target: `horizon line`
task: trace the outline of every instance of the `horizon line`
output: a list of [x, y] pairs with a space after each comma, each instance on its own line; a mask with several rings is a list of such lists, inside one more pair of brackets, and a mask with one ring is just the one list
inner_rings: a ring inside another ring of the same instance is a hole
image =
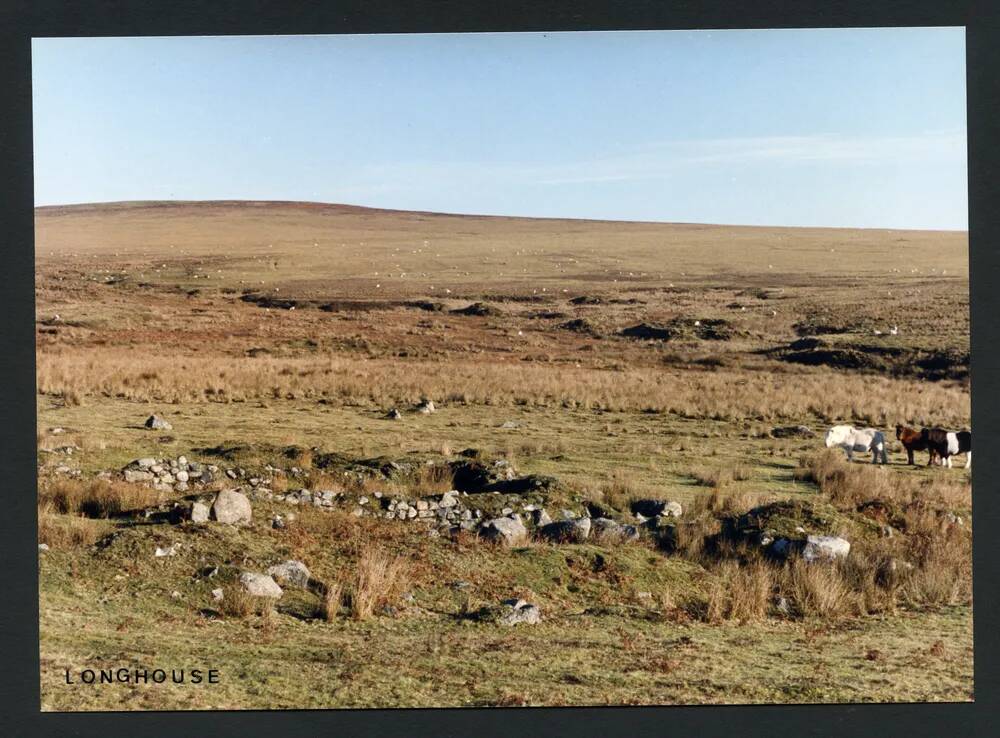
[[709, 226], [716, 227], [765, 228], [844, 230], [869, 230], [968, 233], [968, 228], [937, 228], [872, 226], [759, 224], [635, 219], [621, 218], [590, 218], [574, 216], [542, 216], [406, 209], [348, 203], [305, 200], [278, 200], [251, 198], [215, 198], [211, 199], [145, 199], [36, 204], [32, 207], [35, 212], [61, 208], [95, 208], [113, 206], [153, 207], [195, 205], [253, 205], [329, 207], [447, 217], [489, 218], [545, 221], [550, 220], [604, 223], [630, 223], [648, 225]]

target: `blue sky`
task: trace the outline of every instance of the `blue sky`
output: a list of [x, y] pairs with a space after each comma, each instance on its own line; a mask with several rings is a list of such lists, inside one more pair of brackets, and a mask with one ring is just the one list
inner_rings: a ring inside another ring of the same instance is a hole
[[245, 199], [304, 200], [447, 212], [744, 224], [966, 229], [967, 221], [964, 30], [960, 29], [843, 29], [835, 30], [565, 33], [433, 35], [35, 39], [33, 45], [35, 196], [38, 205], [142, 199]]

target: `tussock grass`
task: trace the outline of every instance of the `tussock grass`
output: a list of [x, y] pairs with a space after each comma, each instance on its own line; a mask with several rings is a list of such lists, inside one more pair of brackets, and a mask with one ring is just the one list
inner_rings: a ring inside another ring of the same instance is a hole
[[108, 532], [108, 525], [102, 521], [93, 520], [73, 514], [61, 514], [55, 511], [51, 503], [39, 503], [37, 521], [38, 543], [43, 543], [55, 549], [64, 549], [93, 545]]
[[748, 622], [764, 619], [767, 615], [769, 605], [775, 585], [775, 575], [772, 567], [761, 561], [755, 561], [745, 566], [740, 566], [737, 562], [729, 560], [722, 563], [716, 572], [717, 578], [710, 588], [705, 617], [710, 622], [733, 620]]
[[167, 498], [167, 493], [145, 487], [116, 480], [94, 479], [84, 481], [63, 478], [46, 481], [38, 491], [39, 504], [48, 504], [54, 512], [65, 514], [79, 514], [89, 518], [107, 518], [116, 516], [128, 511], [159, 504]]
[[236, 619], [246, 619], [256, 614], [263, 606], [261, 599], [250, 594], [241, 586], [237, 583], [223, 588], [223, 598], [221, 604], [221, 611], [225, 616]]
[[403, 372], [397, 359], [363, 360], [347, 356], [280, 358], [188, 357], [166, 367], [155, 358], [119, 347], [104, 347], [97, 362], [90, 350], [66, 348], [37, 354], [37, 384], [40, 394], [77, 398], [118, 398], [139, 402], [224, 402], [277, 399], [322, 399], [343, 404], [388, 406], [415, 404], [424, 395], [459, 404], [502, 406], [573, 407], [639, 412], [654, 404], [662, 412], [689, 418], [735, 422], [790, 419], [812, 416], [830, 420], [854, 416], [858, 421], [887, 427], [899, 417], [911, 418], [916, 423], [962, 423], [969, 413], [969, 394], [961, 388], [886, 377], [862, 377], [844, 373], [751, 373], [719, 370], [711, 372], [627, 366], [615, 371], [529, 362], [519, 365], [465, 359], [461, 362], [408, 360]]
[[369, 547], [362, 552], [357, 564], [352, 589], [350, 593], [350, 608], [352, 617], [357, 620], [365, 620], [372, 616], [378, 607], [390, 604], [400, 595], [407, 582], [407, 571], [403, 560], [392, 556], [381, 548]]
[[800, 559], [795, 559], [788, 564], [782, 573], [781, 589], [789, 594], [796, 610], [803, 616], [831, 619], [838, 619], [858, 612], [858, 602], [857, 593], [850, 588], [839, 566], [820, 563], [808, 564]]
[[320, 618], [328, 622], [333, 622], [338, 615], [342, 604], [344, 593], [344, 585], [338, 579], [327, 584], [324, 589], [320, 603], [318, 614]]

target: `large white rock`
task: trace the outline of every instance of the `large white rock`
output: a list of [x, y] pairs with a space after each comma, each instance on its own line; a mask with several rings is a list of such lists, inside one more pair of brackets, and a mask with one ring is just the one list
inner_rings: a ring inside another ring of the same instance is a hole
[[266, 570], [266, 573], [280, 583], [290, 586], [305, 588], [308, 584], [310, 577], [310, 572], [304, 563], [296, 560], [288, 560], [280, 564], [272, 566]]
[[274, 580], [271, 576], [263, 574], [248, 572], [243, 572], [240, 576], [240, 582], [244, 589], [251, 595], [256, 596], [277, 599], [281, 597], [283, 593], [282, 589]]
[[519, 516], [512, 516], [493, 519], [485, 522], [480, 529], [480, 535], [488, 540], [494, 541], [509, 546], [515, 546], [526, 541], [528, 532]]
[[846, 558], [849, 553], [851, 545], [848, 541], [842, 538], [833, 536], [824, 536], [808, 535], [801, 555], [805, 561], [810, 562], [821, 560], [830, 561]]
[[240, 492], [234, 489], [221, 491], [216, 497], [211, 510], [212, 516], [217, 522], [242, 525], [251, 523], [252, 509], [248, 498]]

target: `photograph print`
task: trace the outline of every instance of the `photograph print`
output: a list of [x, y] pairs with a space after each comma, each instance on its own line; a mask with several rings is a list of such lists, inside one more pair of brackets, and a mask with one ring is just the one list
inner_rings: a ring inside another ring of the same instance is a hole
[[42, 712], [917, 702], [972, 702], [973, 662], [969, 268], [964, 29], [960, 28], [829, 29], [198, 37], [36, 38], [32, 41], [40, 669]]

